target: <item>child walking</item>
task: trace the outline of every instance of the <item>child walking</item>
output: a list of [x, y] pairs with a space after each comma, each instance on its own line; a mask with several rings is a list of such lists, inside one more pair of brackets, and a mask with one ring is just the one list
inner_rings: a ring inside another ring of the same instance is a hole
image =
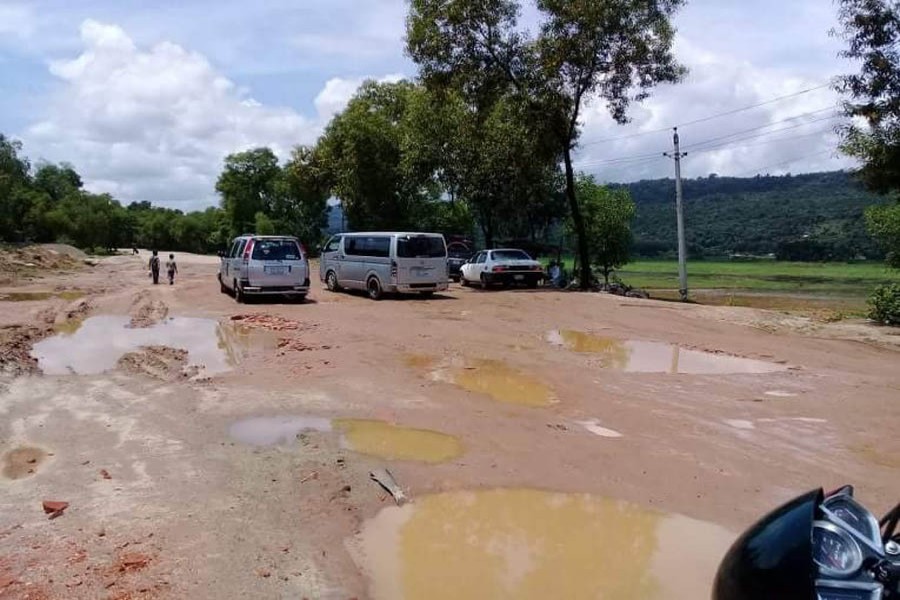
[[177, 272], [177, 266], [173, 254], [169, 254], [169, 259], [166, 263], [166, 267], [170, 286], [174, 284], [174, 279]]

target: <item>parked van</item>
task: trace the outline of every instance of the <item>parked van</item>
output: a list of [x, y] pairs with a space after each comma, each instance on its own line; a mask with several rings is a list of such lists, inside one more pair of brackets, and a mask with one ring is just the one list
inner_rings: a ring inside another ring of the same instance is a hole
[[443, 235], [431, 233], [401, 232], [368, 232], [364, 233], [346, 233], [333, 236], [323, 247], [320, 262], [320, 278], [332, 292], [343, 288], [365, 290], [372, 299], [380, 299], [384, 293], [416, 293], [427, 295], [448, 289], [448, 265], [446, 244]]
[[244, 302], [249, 295], [286, 295], [301, 301], [308, 293], [310, 284], [308, 259], [304, 248], [294, 236], [270, 236], [244, 235], [234, 239], [229, 250], [221, 254], [219, 278], [221, 292], [233, 294], [237, 302]]

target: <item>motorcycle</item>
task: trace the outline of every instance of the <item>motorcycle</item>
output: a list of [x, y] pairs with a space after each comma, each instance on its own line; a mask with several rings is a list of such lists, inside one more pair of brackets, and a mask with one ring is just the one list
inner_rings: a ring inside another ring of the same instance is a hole
[[741, 536], [726, 554], [717, 572], [713, 592], [713, 600], [900, 600], [900, 503], [880, 521], [853, 498], [853, 486], [846, 486], [827, 494], [821, 489], [809, 492], [789, 502], [765, 516]]

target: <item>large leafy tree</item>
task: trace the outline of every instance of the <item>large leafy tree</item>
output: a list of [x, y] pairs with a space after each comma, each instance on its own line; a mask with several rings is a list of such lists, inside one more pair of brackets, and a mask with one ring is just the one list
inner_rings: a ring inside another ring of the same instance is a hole
[[542, 21], [535, 35], [518, 26], [518, 17], [522, 8], [518, 0], [412, 0], [407, 23], [407, 48], [428, 86], [459, 90], [471, 104], [483, 105], [499, 95], [514, 95], [527, 112], [527, 123], [557, 146], [565, 167], [565, 190], [580, 257], [582, 286], [590, 284], [589, 240], [577, 194], [572, 158], [580, 132], [580, 119], [585, 103], [594, 99], [605, 102], [614, 121], [626, 123], [630, 102], [643, 100], [655, 84], [678, 81], [685, 72], [672, 55], [674, 31], [670, 19], [684, 0], [535, 0]]
[[[835, 32], [848, 44], [843, 56], [860, 64], [859, 72], [839, 78], [837, 87], [846, 97], [844, 106], [846, 114], [856, 120], [843, 129], [842, 150], [863, 162], [858, 174], [867, 187], [879, 193], [897, 196], [900, 191], [900, 4], [894, 0], [840, 0], [839, 16], [841, 28]], [[873, 207], [866, 213], [870, 231], [887, 253], [889, 263], [900, 268], [900, 202], [892, 205]]]
[[397, 229], [409, 226], [417, 203], [421, 201], [422, 188], [417, 177], [407, 177], [402, 164], [403, 121], [415, 86], [411, 82], [383, 83], [368, 81], [362, 85], [345, 110], [331, 121], [317, 147], [322, 166], [333, 194], [341, 199], [350, 227], [357, 229]]
[[216, 184], [216, 189], [222, 197], [222, 207], [228, 216], [232, 234], [236, 235], [253, 230], [256, 222], [256, 214], [260, 212], [266, 213], [270, 212], [274, 200], [276, 183], [281, 173], [277, 157], [271, 149], [263, 147], [233, 154], [226, 157], [224, 170], [220, 175]]
[[276, 186], [276, 192], [271, 209], [271, 217], [276, 228], [282, 228], [314, 247], [321, 241], [322, 231], [327, 224], [327, 200], [329, 195], [327, 179], [320, 153], [311, 147], [299, 146], [292, 152], [291, 158], [284, 166]]
[[608, 285], [610, 273], [628, 262], [633, 239], [631, 228], [631, 223], [635, 215], [635, 205], [627, 189], [620, 187], [613, 189], [598, 185], [593, 177], [582, 174], [576, 178], [576, 190], [583, 213], [585, 229], [588, 235], [590, 259], [599, 269]]

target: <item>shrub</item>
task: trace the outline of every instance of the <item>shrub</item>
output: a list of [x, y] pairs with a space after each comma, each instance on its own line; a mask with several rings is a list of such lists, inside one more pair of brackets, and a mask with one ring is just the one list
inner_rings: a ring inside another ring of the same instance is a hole
[[880, 285], [869, 297], [868, 302], [870, 307], [869, 318], [886, 325], [892, 325], [896, 326], [900, 325], [900, 284]]

